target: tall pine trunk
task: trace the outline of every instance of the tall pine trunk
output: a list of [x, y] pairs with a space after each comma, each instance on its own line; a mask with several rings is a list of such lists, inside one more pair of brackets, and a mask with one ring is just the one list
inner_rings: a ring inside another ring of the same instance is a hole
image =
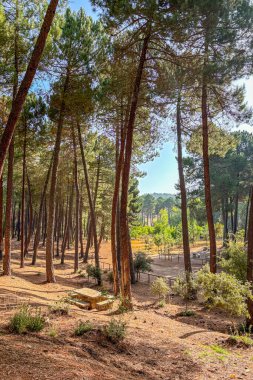
[[[202, 146], [203, 154], [204, 178], [204, 184], [205, 200], [207, 220], [208, 226], [210, 246], [210, 270], [212, 273], [216, 273], [216, 238], [214, 225], [212, 204], [211, 193], [211, 185], [209, 163], [209, 143], [208, 112], [208, 108], [207, 101], [208, 97], [207, 88], [207, 80], [206, 65], [207, 67], [206, 57], [205, 58], [203, 69], [202, 88], [202, 99], [201, 103], [202, 119], [202, 130], [203, 142]], [[208, 48], [206, 44], [205, 53], [207, 56], [208, 53]]]
[[25, 258], [28, 254], [28, 251], [32, 235], [33, 227], [33, 211], [32, 200], [32, 196], [30, 180], [27, 172], [27, 183], [29, 200], [28, 207], [29, 223], [27, 237], [25, 241], [24, 254]]
[[[251, 285], [252, 291], [253, 293], [253, 192], [251, 189], [251, 194], [250, 205], [248, 221], [248, 240], [247, 259], [247, 280]], [[248, 317], [247, 324], [249, 326], [253, 326], [253, 300], [249, 298], [247, 302], [248, 306], [249, 318]]]
[[[4, 275], [11, 276], [11, 251], [12, 229], [12, 208], [13, 186], [13, 177], [14, 155], [14, 133], [12, 133], [9, 142], [6, 152], [9, 146], [8, 166], [7, 179], [6, 201], [5, 224], [5, 253], [3, 265], [3, 271]], [[18, 35], [19, 37], [18, 21], [19, 13], [18, 2], [16, 2], [15, 26], [14, 41], [14, 78], [13, 85], [12, 108], [14, 104], [17, 96], [18, 84], [19, 67], [18, 60], [19, 53], [18, 48]], [[2, 149], [2, 141], [1, 140], [0, 147], [0, 176], [2, 176], [2, 171], [4, 162], [3, 158], [1, 169], [1, 160], [2, 150], [4, 150], [5, 144]], [[2, 136], [2, 140], [3, 140], [6, 129], [7, 129], [8, 121]]]
[[1, 175], [0, 180], [0, 262], [3, 258], [3, 179]]
[[23, 268], [24, 266], [24, 262], [25, 252], [24, 248], [25, 242], [24, 233], [25, 213], [25, 182], [26, 174], [25, 176], [26, 166], [26, 156], [27, 136], [27, 124], [25, 120], [24, 125], [24, 131], [23, 152], [22, 173], [22, 185], [21, 206], [21, 250], [20, 267]]
[[116, 148], [116, 170], [115, 177], [114, 190], [112, 202], [111, 217], [111, 244], [112, 262], [113, 268], [114, 290], [114, 295], [118, 295], [120, 291], [119, 264], [120, 260], [118, 253], [118, 251], [120, 255], [120, 251], [119, 240], [116, 245], [117, 228], [119, 227], [119, 218], [117, 218], [119, 205], [119, 196], [120, 184], [123, 162], [124, 158], [125, 142], [125, 131], [123, 125], [121, 127], [121, 134], [120, 145], [118, 142], [119, 139], [117, 135]]
[[185, 269], [186, 275], [186, 279], [188, 276], [192, 271], [190, 253], [189, 235], [188, 228], [187, 205], [187, 199], [185, 183], [184, 172], [183, 167], [182, 144], [182, 139], [181, 116], [181, 97], [179, 93], [177, 101], [177, 146], [178, 156], [177, 158], [178, 162], [179, 182], [180, 186], [181, 202], [181, 210], [182, 230], [183, 240], [184, 262]]
[[[97, 235], [96, 226], [96, 222], [95, 207], [92, 198], [89, 181], [88, 171], [85, 157], [82, 139], [80, 125], [81, 124], [77, 123], [78, 130], [79, 144], [80, 147], [83, 166], [85, 181], [88, 198], [89, 206], [90, 210], [90, 214], [92, 229], [94, 241], [95, 261], [96, 267], [98, 268], [100, 267], [99, 262], [99, 251]], [[98, 285], [101, 285], [101, 279], [99, 276], [98, 281]]]
[[69, 73], [67, 69], [67, 71], [62, 96], [58, 122], [57, 127], [57, 131], [54, 149], [53, 158], [51, 178], [48, 207], [47, 233], [46, 248], [46, 274], [47, 282], [51, 283], [55, 282], [53, 260], [54, 228], [55, 204], [55, 197], [58, 165], [60, 150], [62, 130], [63, 128], [65, 108], [65, 97], [68, 87], [69, 77]]
[[128, 227], [127, 213], [128, 199], [128, 192], [131, 162], [133, 143], [133, 137], [136, 113], [142, 77], [150, 36], [150, 32], [148, 32], [144, 39], [141, 53], [136, 75], [132, 97], [126, 134], [125, 154], [122, 175], [120, 210], [120, 232], [121, 254], [121, 293], [124, 305], [131, 308], [131, 301], [132, 297], [131, 292], [130, 269], [129, 250]]
[[43, 214], [43, 207], [45, 202], [45, 198], [51, 171], [52, 165], [52, 160], [51, 158], [49, 169], [48, 169], [44, 185], [43, 190], [41, 195], [39, 211], [37, 223], [37, 226], [34, 239], [33, 254], [32, 261], [32, 265], [36, 265], [38, 246], [39, 246], [40, 236], [41, 226]]
[[80, 203], [79, 205], [80, 198], [78, 180], [78, 171], [77, 158], [76, 139], [74, 127], [72, 124], [72, 138], [73, 142], [74, 160], [74, 172], [75, 192], [75, 197], [76, 201], [75, 208], [75, 251], [74, 268], [74, 272], [77, 272], [79, 268], [79, 250], [78, 252], [79, 246], [79, 235], [80, 231], [79, 226], [79, 217], [80, 219], [79, 211]]
[[11, 276], [11, 241], [12, 219], [12, 200], [13, 180], [13, 176], [14, 154], [14, 143], [13, 139], [9, 147], [8, 168], [7, 180], [6, 201], [5, 226], [5, 247], [4, 252], [5, 250], [3, 265], [3, 274], [7, 276]]

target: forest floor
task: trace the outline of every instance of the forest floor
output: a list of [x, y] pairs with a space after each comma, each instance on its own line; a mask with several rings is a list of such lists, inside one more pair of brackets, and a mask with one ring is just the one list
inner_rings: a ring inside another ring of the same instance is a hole
[[[0, 378], [6, 380], [94, 380], [101, 379], [105, 380], [132, 379], [154, 380], [158, 379], [171, 380], [242, 379], [253, 380], [253, 349], [229, 344], [229, 330], [240, 321], [233, 320], [221, 312], [211, 312], [196, 302], [192, 302], [188, 307], [196, 313], [190, 317], [177, 316], [179, 312], [185, 310], [185, 306], [178, 297], [171, 297], [164, 307], [160, 308], [146, 283], [138, 283], [133, 286], [134, 310], [117, 316], [117, 301], [110, 311], [83, 310], [71, 306], [69, 315], [58, 316], [50, 313], [49, 306], [66, 295], [71, 290], [85, 286], [97, 287], [94, 283], [88, 283], [86, 279], [73, 272], [73, 252], [68, 251], [65, 265], [60, 265], [59, 260], [55, 259], [56, 284], [45, 284], [45, 268], [44, 253], [41, 249], [36, 267], [29, 265], [30, 258], [26, 258], [26, 267], [19, 269], [19, 251], [13, 253], [13, 272], [10, 278], [0, 277], [0, 293], [13, 292], [25, 302], [40, 307], [47, 320], [47, 327], [41, 333], [29, 333], [21, 336], [8, 332], [8, 322], [16, 310], [0, 311], [0, 332], [1, 336], [0, 351]], [[119, 318], [127, 322], [127, 337], [122, 343], [114, 344], [106, 340], [100, 329], [109, 322], [112, 318]], [[95, 329], [81, 337], [74, 336], [74, 330], [80, 320], [90, 320]], [[106, 243], [102, 248], [101, 261], [109, 262], [109, 247]], [[110, 289], [110, 285], [105, 282], [104, 287]]]

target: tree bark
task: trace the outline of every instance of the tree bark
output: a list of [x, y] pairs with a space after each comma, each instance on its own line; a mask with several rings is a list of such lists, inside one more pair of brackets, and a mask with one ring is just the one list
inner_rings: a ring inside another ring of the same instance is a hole
[[[90, 189], [88, 172], [84, 151], [82, 140], [80, 125], [81, 124], [77, 123], [78, 131], [79, 143], [80, 147], [83, 166], [84, 172], [85, 181], [88, 198], [90, 211], [91, 222], [94, 240], [95, 261], [96, 267], [99, 268], [99, 255], [98, 244], [96, 226], [96, 218], [94, 206], [92, 198]], [[98, 285], [101, 285], [101, 278], [98, 278]]]
[[[203, 146], [202, 145], [203, 153], [204, 179], [205, 202], [206, 206], [206, 211], [208, 227], [209, 234], [210, 248], [210, 270], [212, 273], [216, 273], [216, 240], [214, 224], [211, 194], [211, 183], [210, 179], [209, 158], [209, 148], [208, 117], [207, 108], [208, 110], [207, 101], [208, 96], [207, 93], [207, 82], [206, 65], [207, 63], [205, 58], [203, 70], [202, 95], [202, 101], [201, 105], [202, 115], [202, 124]], [[208, 49], [206, 45], [206, 56]]]
[[[253, 290], [253, 191], [251, 190], [250, 208], [249, 212], [248, 223], [248, 240], [247, 259], [247, 281], [251, 284], [252, 292]], [[247, 324], [249, 326], [253, 326], [253, 300], [249, 299], [248, 299], [247, 303], [248, 305], [249, 319], [248, 317]]]
[[70, 227], [72, 215], [73, 205], [74, 187], [74, 183], [71, 188], [71, 191], [68, 204], [68, 208], [66, 210], [66, 223], [65, 228], [62, 245], [61, 264], [64, 264], [65, 258], [65, 252], [70, 233]]
[[248, 224], [249, 216], [250, 202], [252, 190], [252, 187], [249, 192], [247, 203], [246, 209], [245, 224], [244, 241], [246, 242], [248, 239]]
[[11, 238], [12, 216], [12, 201], [13, 179], [13, 175], [14, 153], [14, 141], [12, 141], [9, 148], [8, 167], [7, 181], [6, 202], [5, 226], [5, 251], [3, 263], [3, 274], [7, 276], [11, 276]]
[[181, 117], [181, 96], [179, 92], [177, 102], [177, 137], [178, 163], [179, 181], [180, 185], [181, 203], [181, 210], [182, 230], [183, 240], [184, 262], [185, 269], [186, 275], [186, 279], [192, 271], [190, 253], [189, 235], [188, 228], [187, 205], [187, 199], [185, 183], [184, 172], [183, 167], [182, 144], [182, 140]]
[[28, 214], [29, 216], [29, 225], [27, 237], [25, 241], [24, 254], [25, 258], [28, 254], [28, 251], [32, 235], [33, 225], [33, 214], [32, 197], [31, 186], [29, 178], [28, 173], [26, 173], [27, 179], [28, 190], [29, 200]]
[[32, 265], [36, 265], [38, 246], [39, 246], [40, 236], [41, 225], [43, 214], [43, 207], [45, 202], [45, 198], [51, 171], [52, 165], [52, 160], [51, 158], [49, 169], [48, 169], [41, 197], [39, 211], [37, 223], [37, 228], [35, 234], [34, 241], [33, 254], [32, 261]]
[[47, 11], [37, 40], [29, 63], [25, 74], [18, 91], [12, 104], [11, 112], [10, 112], [6, 126], [1, 139], [0, 146], [0, 176], [2, 175], [4, 162], [5, 158], [13, 137], [15, 128], [24, 103], [29, 90], [33, 80], [41, 58], [46, 42], [47, 37], [52, 23], [59, 0], [51, 0], [47, 9]]
[[0, 180], [0, 262], [3, 258], [3, 179], [1, 175]]
[[23, 151], [22, 174], [22, 186], [21, 205], [21, 250], [20, 267], [23, 268], [24, 266], [24, 259], [25, 255], [24, 246], [25, 239], [24, 238], [24, 233], [25, 213], [25, 180], [26, 174], [25, 176], [26, 166], [26, 156], [27, 136], [27, 124], [25, 120], [24, 125], [24, 132]]
[[65, 97], [68, 87], [69, 77], [69, 73], [67, 69], [67, 71], [62, 96], [59, 117], [58, 121], [56, 138], [55, 143], [53, 157], [52, 169], [51, 178], [51, 182], [49, 196], [48, 213], [47, 230], [46, 253], [46, 274], [47, 282], [52, 283], [56, 282], [54, 274], [53, 259], [53, 245], [54, 241], [53, 236], [54, 231], [55, 197], [57, 176], [61, 139], [62, 132], [64, 120], [65, 106]]
[[150, 30], [144, 39], [141, 53], [136, 75], [132, 97], [131, 102], [129, 117], [126, 134], [126, 141], [124, 162], [122, 174], [121, 196], [120, 212], [121, 210], [120, 220], [121, 253], [121, 293], [123, 300], [123, 304], [128, 307], [132, 307], [131, 302], [132, 297], [131, 292], [130, 269], [129, 250], [128, 227], [127, 215], [128, 197], [128, 193], [130, 170], [132, 153], [133, 143], [133, 136], [138, 100], [141, 84], [142, 77], [150, 36]]
[[[79, 229], [80, 247], [80, 256], [83, 260], [84, 255], [84, 251], [83, 236], [83, 203], [82, 196], [80, 196], [80, 201], [79, 218]], [[82, 185], [81, 187], [81, 194], [82, 192]]]
[[[3, 264], [3, 271], [4, 275], [11, 276], [11, 249], [12, 227], [12, 207], [13, 185], [13, 177], [14, 155], [14, 133], [12, 133], [9, 140], [7, 150], [6, 148], [5, 155], [9, 147], [8, 166], [7, 179], [6, 202], [5, 225], [5, 252]], [[18, 3], [16, 3], [15, 25], [14, 42], [14, 78], [13, 85], [12, 108], [14, 104], [17, 96], [18, 82], [19, 69], [18, 58], [19, 54], [18, 49], [18, 33], [19, 35], [18, 22], [19, 12]], [[0, 145], [0, 176], [2, 176], [3, 167], [4, 163], [4, 158], [1, 163], [2, 151], [5, 147], [5, 143], [2, 149], [2, 141], [8, 124], [7, 120], [7, 124], [3, 133], [2, 138]]]
[[80, 196], [79, 192], [78, 175], [77, 155], [75, 129], [74, 131], [74, 127], [72, 124], [72, 138], [73, 142], [74, 160], [74, 175], [76, 204], [75, 205], [75, 255], [74, 266], [74, 270], [75, 274], [78, 271], [79, 267], [79, 235], [80, 231], [79, 226], [79, 217], [80, 219], [79, 211], [80, 203], [79, 205]]

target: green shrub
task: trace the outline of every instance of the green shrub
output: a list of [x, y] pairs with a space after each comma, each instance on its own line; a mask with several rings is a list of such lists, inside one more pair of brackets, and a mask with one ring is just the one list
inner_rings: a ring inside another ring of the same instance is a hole
[[109, 273], [108, 271], [107, 278], [108, 282], [111, 284], [115, 283], [114, 282], [114, 276], [112, 271], [110, 271]]
[[64, 301], [60, 300], [58, 301], [57, 301], [52, 305], [49, 308], [49, 309], [52, 314], [61, 315], [68, 315], [69, 313], [70, 307], [68, 303]]
[[44, 328], [45, 324], [45, 320], [43, 316], [42, 317], [41, 312], [40, 310], [36, 310], [35, 314], [33, 315], [30, 310], [29, 306], [22, 306], [14, 315], [11, 319], [9, 329], [10, 327], [10, 331], [20, 334], [21, 334], [25, 333], [29, 331], [34, 332], [38, 332], [42, 330]]
[[134, 267], [136, 272], [138, 273], [142, 271], [143, 272], [148, 272], [152, 270], [151, 265], [152, 261], [153, 262], [152, 258], [148, 257], [147, 253], [139, 252], [135, 254], [134, 261]]
[[58, 335], [58, 330], [54, 327], [52, 326], [49, 330], [48, 335], [53, 338], [57, 337]]
[[160, 234], [156, 234], [155, 236], [154, 234], [153, 240], [155, 245], [159, 248], [161, 245], [162, 247], [163, 241], [163, 236]]
[[246, 282], [247, 270], [247, 255], [245, 245], [243, 242], [229, 242], [229, 244], [227, 248], [223, 251], [226, 258], [222, 258], [220, 264], [222, 268], [225, 272], [234, 276], [239, 280], [243, 282]]
[[197, 290], [197, 286], [196, 282], [193, 277], [192, 274], [182, 274], [184, 275], [179, 275], [176, 279], [172, 287], [174, 292], [181, 297], [186, 301], [190, 300], [195, 299], [196, 294]]
[[97, 267], [91, 264], [88, 264], [86, 269], [88, 276], [97, 280], [97, 282], [100, 278], [101, 280], [101, 276], [102, 274], [100, 268]]
[[93, 330], [93, 326], [91, 322], [88, 320], [84, 322], [82, 321], [80, 321], [74, 332], [75, 335], [77, 336], [81, 336], [90, 331]]
[[247, 283], [243, 284], [233, 276], [223, 272], [215, 274], [211, 273], [208, 267], [206, 266], [197, 273], [197, 283], [201, 294], [205, 303], [211, 308], [220, 308], [228, 312], [232, 315], [239, 316], [248, 316], [246, 301], [248, 298], [252, 298], [252, 294], [250, 288], [250, 284]]
[[163, 299], [159, 301], [158, 306], [160, 308], [161, 308], [165, 307], [166, 303], [164, 299]]
[[180, 312], [177, 314], [178, 316], [187, 317], [195, 316], [195, 312], [192, 310], [187, 310]]
[[121, 320], [111, 319], [111, 320], [108, 325], [104, 327], [103, 332], [107, 339], [114, 343], [120, 342], [120, 341], [124, 340], [124, 339], [126, 335], [127, 326], [126, 322], [125, 322]]
[[162, 296], [164, 299], [169, 291], [169, 287], [166, 282], [162, 277], [159, 277], [155, 279], [151, 286], [151, 292], [155, 295], [157, 295], [161, 300]]
[[248, 335], [232, 335], [228, 338], [228, 342], [234, 344], [238, 344], [247, 347], [253, 347], [253, 339]]
[[23, 306], [19, 311], [14, 314], [10, 321], [10, 327], [9, 325], [10, 331], [20, 334], [27, 332], [27, 327], [29, 323], [29, 319], [28, 308], [27, 306]]
[[37, 310], [34, 316], [30, 315], [28, 326], [27, 325], [28, 331], [34, 332], [38, 332], [42, 330], [44, 328], [45, 324], [45, 320], [43, 316], [41, 315], [41, 311], [39, 310]]
[[124, 299], [121, 295], [119, 298], [119, 304], [117, 312], [120, 314], [123, 314], [129, 312], [132, 308], [131, 303], [128, 299]]

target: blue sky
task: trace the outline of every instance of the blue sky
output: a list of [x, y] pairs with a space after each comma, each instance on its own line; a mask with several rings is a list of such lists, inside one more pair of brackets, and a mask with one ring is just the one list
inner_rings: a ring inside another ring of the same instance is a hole
[[[140, 165], [140, 169], [146, 173], [145, 177], [140, 179], [139, 188], [141, 194], [157, 192], [158, 193], [175, 193], [175, 185], [178, 181], [177, 163], [174, 142], [167, 142], [160, 151], [160, 156], [155, 158], [153, 161]], [[73, 10], [77, 10], [81, 7], [83, 7], [86, 13], [96, 18], [96, 15], [93, 11], [89, 0], [70, 0], [69, 5]], [[249, 105], [253, 107], [253, 76], [251, 78], [245, 81], [246, 91], [246, 98]], [[253, 132], [253, 127], [245, 126], [241, 126], [240, 129], [246, 129], [250, 132]]]

